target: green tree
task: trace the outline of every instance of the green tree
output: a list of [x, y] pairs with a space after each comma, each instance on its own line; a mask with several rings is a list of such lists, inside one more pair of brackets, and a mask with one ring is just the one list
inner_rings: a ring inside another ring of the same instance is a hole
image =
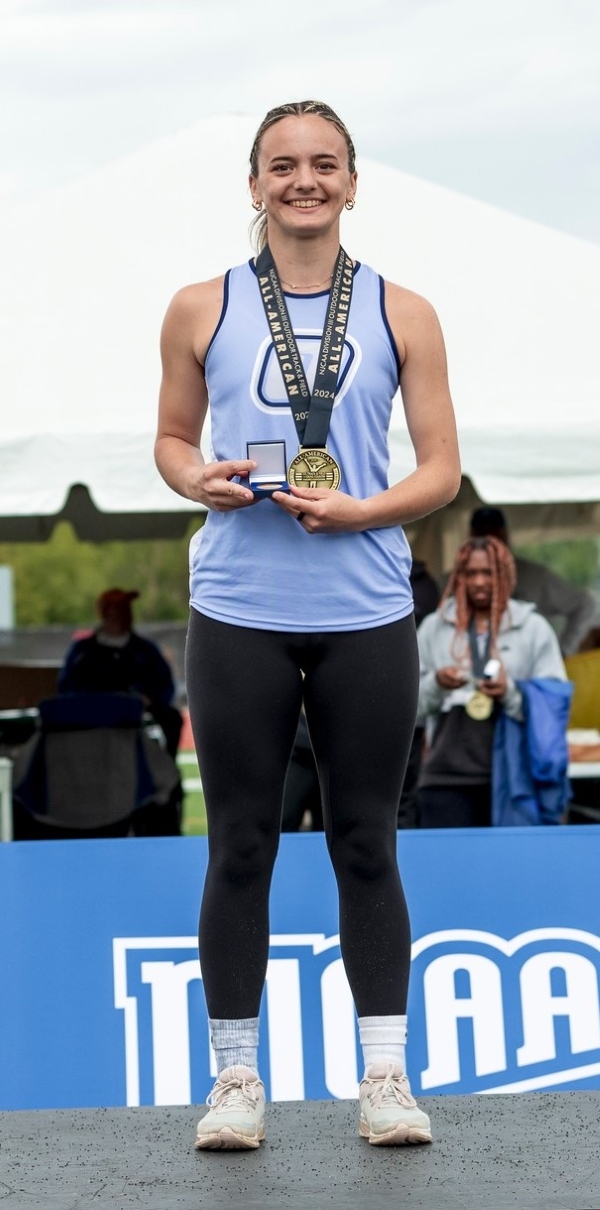
[[599, 549], [597, 540], [593, 538], [582, 538], [565, 541], [523, 545], [515, 548], [515, 552], [523, 557], [543, 564], [560, 576], [575, 585], [583, 587], [590, 587], [596, 583], [599, 570]]
[[191, 536], [198, 527], [198, 519], [194, 517], [184, 538], [175, 540], [149, 540], [96, 543], [80, 541], [69, 523], [58, 523], [49, 541], [42, 543], [0, 543], [0, 564], [12, 566], [14, 575], [16, 625], [22, 627], [55, 624], [92, 624], [95, 619], [95, 600], [103, 589], [113, 586], [139, 589], [141, 596], [136, 608], [136, 619], [140, 621], [170, 621], [185, 620], [188, 612], [188, 547]]

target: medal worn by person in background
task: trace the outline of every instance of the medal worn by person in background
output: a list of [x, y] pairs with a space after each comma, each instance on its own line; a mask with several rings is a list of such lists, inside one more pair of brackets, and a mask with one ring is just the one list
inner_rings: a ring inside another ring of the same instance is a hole
[[475, 721], [482, 721], [488, 719], [491, 715], [493, 711], [493, 700], [478, 690], [476, 690], [465, 705], [465, 710], [468, 716]]
[[[490, 633], [488, 625], [484, 631], [478, 633], [474, 616], [469, 622], [468, 633], [471, 658], [472, 675], [476, 684], [484, 677], [489, 658], [490, 644]], [[482, 692], [480, 688], [476, 688], [466, 704], [465, 709], [469, 717], [476, 721], [482, 721], [487, 719], [492, 715], [494, 704], [492, 698]], [[500, 663], [495, 671], [500, 672]]]

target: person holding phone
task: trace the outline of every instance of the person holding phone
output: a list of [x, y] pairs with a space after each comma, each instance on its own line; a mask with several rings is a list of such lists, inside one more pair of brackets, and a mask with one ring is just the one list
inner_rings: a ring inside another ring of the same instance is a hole
[[[171, 488], [206, 508], [209, 516], [191, 550], [191, 607], [186, 658], [188, 699], [207, 807], [209, 860], [200, 913], [200, 958], [218, 1077], [197, 1132], [197, 1148], [255, 1148], [264, 1136], [264, 1087], [257, 1070], [258, 1016], [268, 960], [270, 883], [279, 841], [284, 782], [303, 702], [320, 778], [326, 838], [338, 885], [341, 951], [356, 1006], [365, 1061], [359, 1132], [375, 1145], [430, 1141], [430, 1122], [411, 1097], [404, 1061], [411, 931], [396, 856], [398, 802], [414, 725], [418, 685], [418, 662], [409, 575], [411, 555], [401, 526], [449, 502], [459, 489], [460, 467], [443, 340], [436, 314], [426, 301], [356, 261], [340, 246], [340, 215], [355, 206], [357, 183], [354, 146], [343, 121], [322, 101], [280, 105], [265, 116], [251, 150], [249, 188], [256, 215], [255, 258], [206, 283], [185, 287], [171, 302], [162, 331], [163, 372], [155, 460]], [[388, 426], [399, 384], [417, 466], [403, 481], [388, 485]], [[285, 484], [248, 454], [271, 443], [286, 445]], [[210, 401], [212, 460], [205, 461], [199, 447]], [[218, 201], [219, 179], [210, 178]]]
[[429, 742], [421, 770], [417, 800], [419, 827], [455, 827], [488, 826], [491, 822], [492, 749], [495, 725], [501, 709], [511, 718], [522, 719], [522, 694], [516, 682], [533, 678], [567, 679], [556, 633], [532, 603], [511, 599], [516, 579], [514, 558], [506, 545], [493, 536], [471, 538], [460, 547], [438, 609], [423, 620], [418, 632], [420, 664], [419, 714], [426, 716]]

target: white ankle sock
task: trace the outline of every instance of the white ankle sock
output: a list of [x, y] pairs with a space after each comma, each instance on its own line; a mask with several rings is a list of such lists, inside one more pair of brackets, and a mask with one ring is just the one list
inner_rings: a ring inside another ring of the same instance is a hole
[[236, 1065], [242, 1065], [258, 1072], [257, 1061], [259, 1017], [248, 1019], [209, 1019], [211, 1042], [215, 1053], [218, 1075], [227, 1068]]
[[405, 1059], [405, 1048], [407, 1033], [407, 1015], [387, 1015], [385, 1016], [358, 1017], [359, 1033], [365, 1066], [365, 1070], [371, 1065], [377, 1063], [391, 1063], [399, 1066], [406, 1072]]

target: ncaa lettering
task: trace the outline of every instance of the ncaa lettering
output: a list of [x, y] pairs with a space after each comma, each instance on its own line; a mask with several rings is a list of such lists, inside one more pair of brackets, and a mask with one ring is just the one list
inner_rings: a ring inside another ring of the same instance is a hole
[[[447, 930], [426, 935], [413, 945], [410, 1002], [409, 1073], [414, 1092], [511, 1092], [560, 1087], [584, 1080], [600, 1088], [600, 937], [582, 930], [550, 928], [530, 931], [509, 939], [476, 930]], [[294, 934], [272, 936], [262, 1017], [260, 1067], [273, 1100], [356, 1096], [359, 1054], [354, 1008], [335, 936]], [[185, 1104], [201, 1100], [214, 1075], [195, 938], [118, 938], [113, 941], [115, 1008], [123, 1015], [127, 1104]]]
[[425, 1031], [418, 1058], [425, 1060], [420, 1070], [421, 1088], [427, 1091], [492, 1092], [522, 1091], [555, 1086], [600, 1075], [600, 938], [584, 931], [559, 928], [532, 930], [507, 941], [495, 935], [472, 930], [447, 930], [422, 939], [413, 946], [412, 983], [417, 1013], [424, 1011]]

